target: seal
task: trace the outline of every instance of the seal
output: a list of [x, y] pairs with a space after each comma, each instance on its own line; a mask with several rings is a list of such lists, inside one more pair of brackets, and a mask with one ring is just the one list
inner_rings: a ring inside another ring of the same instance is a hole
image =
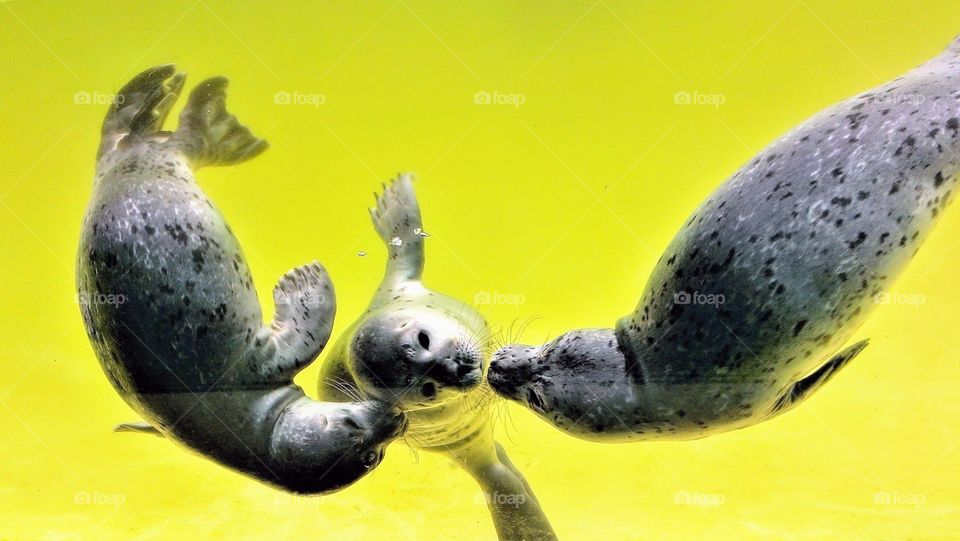
[[425, 236], [420, 210], [409, 175], [399, 175], [377, 198], [371, 215], [375, 229], [387, 247], [388, 255], [385, 274], [366, 311], [340, 338], [325, 361], [319, 379], [319, 396], [324, 400], [355, 400], [360, 396], [393, 404], [403, 412], [408, 422], [407, 433], [412, 447], [442, 453], [466, 470], [481, 485], [500, 540], [548, 540], [556, 538], [531, 488], [494, 438], [489, 408], [494, 396], [484, 380], [491, 331], [481, 314], [465, 303], [427, 288], [422, 281]]
[[615, 329], [584, 329], [570, 332], [541, 347], [511, 345], [495, 352], [488, 379], [497, 393], [521, 403], [563, 431], [585, 439], [611, 441], [696, 438], [752, 425], [784, 413], [811, 396], [865, 348], [865, 339], [844, 347], [886, 290], [911, 259], [954, 194], [960, 162], [960, 40], [955, 40], [944, 52], [899, 78], [823, 110], [780, 138], [747, 163], [702, 203], [684, 224], [654, 268], [635, 311], [617, 322]]
[[[302, 493], [327, 493], [354, 482], [382, 461], [384, 446], [402, 431], [404, 418], [384, 402], [322, 403], [308, 399], [293, 381], [293, 376], [318, 356], [329, 338], [335, 313], [334, 291], [326, 271], [317, 262], [294, 269], [282, 277], [273, 292], [277, 308], [271, 325], [265, 325], [248, 265], [239, 244], [223, 217], [194, 180], [193, 171], [204, 166], [237, 164], [260, 154], [267, 146], [225, 110], [226, 78], [206, 79], [192, 91], [176, 132], [161, 132], [162, 125], [183, 86], [185, 76], [166, 64], [140, 73], [119, 92], [104, 121], [93, 191], [83, 222], [77, 261], [77, 284], [84, 324], [94, 351], [115, 390], [158, 433], [221, 464], [279, 488]], [[95, 299], [123, 299], [119, 302], [99, 302]]]

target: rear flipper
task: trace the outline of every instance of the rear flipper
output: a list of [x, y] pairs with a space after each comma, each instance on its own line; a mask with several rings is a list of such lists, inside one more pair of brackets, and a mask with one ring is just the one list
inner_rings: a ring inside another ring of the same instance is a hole
[[175, 73], [174, 64], [155, 66], [137, 75], [118, 92], [107, 114], [102, 127], [102, 138], [97, 157], [98, 158], [121, 145], [131, 144], [158, 132], [181, 91], [185, 78], [183, 73]]
[[315, 359], [325, 346], [331, 334], [336, 310], [335, 294], [328, 274], [321, 264], [314, 262], [294, 269], [285, 274], [274, 288], [275, 315], [270, 330], [269, 342], [273, 353], [261, 365], [261, 373], [265, 376], [293, 377], [297, 372]]
[[[557, 538], [536, 497], [523, 476], [508, 460], [500, 460], [481, 469], [474, 475], [481, 486], [500, 541], [551, 541]], [[498, 443], [498, 456], [503, 453]]]
[[557, 537], [531, 488], [519, 470], [513, 465], [500, 445], [493, 441], [492, 434], [482, 434], [465, 446], [451, 452], [451, 457], [473, 476], [480, 486], [500, 541], [555, 541]]
[[214, 77], [201, 83], [192, 91], [188, 102], [180, 116], [180, 124], [174, 136], [175, 142], [181, 150], [191, 161], [194, 168], [210, 165], [231, 165], [243, 162], [263, 152], [268, 146], [266, 141], [258, 138], [247, 128], [239, 124], [235, 116], [228, 113], [225, 105], [227, 81], [226, 77]]
[[781, 414], [795, 407], [801, 402], [810, 396], [825, 384], [865, 348], [870, 340], [862, 340], [841, 351], [811, 374], [797, 381], [786, 390], [776, 402], [769, 415], [771, 417]]

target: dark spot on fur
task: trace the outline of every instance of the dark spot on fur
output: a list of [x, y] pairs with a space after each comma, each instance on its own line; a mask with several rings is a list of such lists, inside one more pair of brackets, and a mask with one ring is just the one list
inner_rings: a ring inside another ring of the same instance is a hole
[[194, 266], [194, 271], [198, 273], [202, 271], [204, 262], [203, 253], [201, 249], [195, 249], [191, 252], [192, 254], [192, 259]]
[[831, 204], [838, 205], [842, 208], [848, 207], [852, 201], [852, 199], [848, 197], [835, 197], [831, 200]]
[[855, 249], [861, 245], [866, 239], [868, 235], [864, 232], [859, 232], [856, 239], [852, 241], [848, 241], [847, 243], [850, 249]]
[[799, 320], [794, 327], [793, 332], [793, 336], [797, 336], [803, 329], [806, 325], [807, 324], [807, 320]]
[[934, 182], [935, 187], [939, 187], [945, 182], [945, 178], [943, 177], [942, 172], [938, 171], [935, 175]]

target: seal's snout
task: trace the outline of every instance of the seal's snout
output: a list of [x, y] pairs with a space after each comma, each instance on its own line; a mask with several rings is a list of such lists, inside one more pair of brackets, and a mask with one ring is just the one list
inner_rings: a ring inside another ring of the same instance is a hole
[[524, 385], [532, 380], [536, 373], [536, 362], [541, 348], [521, 345], [510, 345], [497, 350], [492, 359], [487, 378], [489, 383], [497, 393], [507, 398], [516, 400], [520, 398]]

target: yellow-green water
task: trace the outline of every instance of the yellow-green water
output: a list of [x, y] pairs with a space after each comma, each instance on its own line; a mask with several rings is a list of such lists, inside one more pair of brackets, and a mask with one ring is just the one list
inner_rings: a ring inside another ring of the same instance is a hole
[[[337, 334], [361, 311], [380, 278], [384, 253], [365, 213], [374, 189], [400, 169], [414, 171], [429, 234], [426, 279], [433, 288], [482, 304], [483, 313], [502, 328], [538, 315], [521, 338], [535, 343], [576, 327], [607, 326], [634, 307], [649, 270], [686, 215], [736, 168], [778, 135], [824, 106], [900, 74], [939, 52], [960, 29], [960, 4], [942, 0], [865, 2], [812, 0], [701, 2], [441, 2], [433, 1], [244, 3], [203, 0], [67, 2], [14, 0], [0, 3], [0, 226], [2, 310], [0, 390], [0, 540], [325, 539], [493, 539], [494, 532], [473, 481], [442, 458], [395, 444], [374, 474], [336, 495], [304, 499], [279, 493], [156, 438], [111, 433], [113, 425], [135, 419], [104, 378], [84, 335], [74, 292], [73, 263], [82, 212], [90, 190], [99, 126], [110, 92], [151, 64], [175, 62], [190, 74], [189, 86], [218, 73], [231, 77], [230, 109], [273, 147], [248, 165], [200, 172], [202, 186], [223, 211], [244, 247], [268, 314], [270, 289], [281, 272], [315, 258], [327, 265], [338, 289]], [[960, 537], [960, 332], [960, 249], [960, 209], [951, 209], [894, 289], [894, 295], [856, 336], [872, 338], [871, 346], [815, 397], [792, 413], [760, 426], [695, 442], [600, 445], [570, 439], [516, 406], [498, 429], [500, 440], [531, 483], [561, 539], [946, 540]], [[312, 393], [318, 368], [312, 365], [296, 380]]]

